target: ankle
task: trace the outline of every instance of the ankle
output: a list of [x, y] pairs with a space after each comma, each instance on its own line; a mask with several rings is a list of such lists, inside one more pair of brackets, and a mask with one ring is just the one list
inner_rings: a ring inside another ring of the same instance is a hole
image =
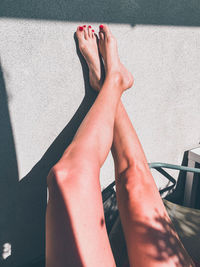
[[116, 86], [118, 87], [122, 87], [123, 83], [123, 79], [122, 74], [118, 71], [111, 71], [111, 70], [107, 72], [106, 77], [106, 81], [108, 81], [112, 83]]

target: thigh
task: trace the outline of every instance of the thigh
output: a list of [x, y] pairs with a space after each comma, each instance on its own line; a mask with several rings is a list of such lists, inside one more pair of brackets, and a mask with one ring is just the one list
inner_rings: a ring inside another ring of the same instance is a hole
[[105, 223], [100, 184], [98, 175], [99, 171], [95, 172], [94, 171], [82, 173], [80, 171], [74, 172], [73, 176], [61, 183], [58, 183], [54, 178], [49, 186], [49, 198], [46, 215], [46, 267], [56, 267], [69, 266], [80, 267], [78, 266], [95, 267], [101, 266], [108, 267], [115, 266], [115, 264], [108, 237], [105, 224]]

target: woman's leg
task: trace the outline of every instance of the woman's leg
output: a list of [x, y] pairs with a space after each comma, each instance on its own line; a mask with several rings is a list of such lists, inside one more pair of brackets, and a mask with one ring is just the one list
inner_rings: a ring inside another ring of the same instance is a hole
[[119, 103], [116, 114], [114, 128], [114, 135], [112, 148], [112, 152], [115, 163], [116, 181], [116, 187], [117, 201], [128, 251], [130, 266], [142, 267], [145, 266], [151, 267], [152, 266], [193, 266], [192, 261], [183, 247], [176, 233], [173, 228], [172, 224], [164, 206], [153, 178], [150, 171], [141, 145], [129, 118], [121, 102]]
[[[118, 58], [116, 42], [107, 30], [104, 34], [104, 41], [102, 41], [102, 47], [107, 55], [105, 59], [106, 68], [107, 68], [106, 78], [98, 97], [80, 126], [71, 144], [66, 150], [61, 159], [52, 169], [47, 178], [49, 193], [49, 199], [47, 207], [46, 220], [46, 267], [53, 267], [72, 266], [75, 267], [83, 266], [90, 267], [110, 267], [115, 265], [106, 230], [99, 179], [99, 171], [108, 154], [112, 144], [113, 136], [113, 129], [116, 110], [122, 93], [126, 89], [132, 85], [131, 80], [127, 83], [130, 74], [121, 66]], [[96, 62], [96, 57], [92, 51], [95, 50], [96, 38], [91, 29], [87, 27], [78, 29], [76, 33], [79, 41], [80, 50], [85, 57], [91, 73], [93, 70], [93, 62]]]
[[[168, 215], [161, 199], [155, 183], [148, 166], [146, 158], [139, 140], [135, 131], [121, 101], [120, 100], [115, 117], [113, 143], [112, 148], [112, 152], [115, 164], [116, 180], [116, 189], [118, 206], [127, 244], [130, 266], [138, 267], [166, 266], [192, 266], [192, 261], [183, 247], [177, 235], [174, 230]], [[101, 31], [99, 45], [100, 50], [105, 62], [106, 54], [102, 45], [104, 37]], [[96, 71], [93, 75], [95, 81], [99, 80], [100, 72]], [[93, 87], [97, 90], [101, 89], [96, 81]]]

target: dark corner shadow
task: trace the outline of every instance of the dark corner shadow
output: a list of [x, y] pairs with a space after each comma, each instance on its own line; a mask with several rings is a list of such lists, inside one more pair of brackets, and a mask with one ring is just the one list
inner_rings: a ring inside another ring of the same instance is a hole
[[0, 8], [0, 17], [11, 18], [31, 19], [50, 20], [74, 22], [81, 22], [79, 21], [88, 22], [121, 23], [133, 25], [138, 24], [166, 25], [189, 26], [200, 26], [200, 5], [198, 0], [191, 1], [183, 0], [167, 0], [163, 1], [157, 0], [122, 0], [98, 1], [84, 0], [86, 1], [78, 0], [75, 1], [71, 0], [34, 0], [36, 1], [28, 0], [23, 0], [13, 1], [10, 0], [6, 1], [1, 1]]
[[[15, 238], [14, 222], [16, 221], [16, 193], [18, 182], [18, 171], [16, 155], [14, 140], [12, 132], [11, 122], [8, 108], [8, 104], [9, 98], [6, 92], [5, 84], [2, 70], [0, 64], [0, 255], [0, 267], [3, 262], [4, 252], [12, 242], [13, 238]], [[10, 262], [10, 259], [7, 260]]]
[[[10, 242], [12, 246], [12, 255], [2, 262], [7, 266], [15, 266], [24, 261], [25, 266], [30, 266], [26, 259], [31, 260], [40, 255], [44, 256], [45, 246], [45, 216], [47, 200], [47, 191], [46, 178], [50, 170], [53, 166], [60, 158], [65, 150], [71, 142], [78, 128], [94, 101], [97, 95], [95, 91], [90, 88], [89, 81], [88, 68], [86, 63], [79, 51], [76, 36], [74, 35], [78, 55], [82, 66], [85, 86], [85, 95], [81, 103], [73, 117], [51, 145], [37, 164], [33, 167], [29, 173], [18, 182], [18, 178], [17, 163], [8, 109], [6, 100], [6, 96], [4, 83], [1, 73], [1, 88], [0, 109], [3, 110], [0, 120], [1, 129], [5, 129], [5, 134], [1, 135], [0, 141], [4, 146], [4, 150], [0, 149], [0, 157], [1, 165], [5, 174], [1, 177], [0, 194], [1, 200], [0, 204], [2, 207], [0, 221], [0, 231], [3, 231], [3, 236], [6, 242]], [[2, 216], [2, 209], [5, 214], [5, 216]], [[8, 265], [14, 261], [14, 265]], [[5, 213], [9, 211], [9, 216]], [[6, 216], [6, 222], [3, 220]]]

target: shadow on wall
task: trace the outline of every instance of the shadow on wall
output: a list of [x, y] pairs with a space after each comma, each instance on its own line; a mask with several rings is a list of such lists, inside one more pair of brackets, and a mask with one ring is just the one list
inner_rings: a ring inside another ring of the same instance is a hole
[[96, 1], [84, 0], [86, 1], [78, 0], [75, 1], [71, 0], [56, 0], [58, 1], [50, 0], [20, 0], [16, 1], [9, 0], [5, 1], [1, 1], [0, 8], [0, 17], [13, 18], [38, 19], [52, 20], [69, 21], [97, 22], [124, 23], [132, 25], [139, 24], [169, 25], [186, 26], [200, 26], [200, 5], [198, 0], [189, 1], [187, 0], [167, 0], [163, 1], [157, 0], [122, 0]]
[[5, 87], [2, 71], [0, 69], [0, 247], [1, 245], [0, 251], [2, 259], [6, 257], [9, 253], [9, 247], [12, 241], [16, 239], [16, 230], [13, 223], [16, 219], [16, 200], [18, 180], [18, 171], [16, 155], [14, 141], [12, 131], [11, 123], [7, 104], [8, 98]]
[[[78, 128], [94, 101], [97, 94], [90, 88], [88, 76], [88, 68], [77, 47], [77, 52], [81, 62], [82, 66], [85, 85], [85, 97], [73, 117], [49, 148], [41, 159], [23, 179], [19, 182], [16, 153], [8, 107], [7, 95], [2, 71], [0, 70], [0, 133], [0, 164], [1, 168], [0, 179], [0, 247], [0, 266], [17, 266], [33, 259], [44, 253], [45, 243], [45, 216], [47, 197], [47, 191], [46, 178], [51, 168], [59, 159], [62, 155], [64, 151], [71, 142]], [[75, 37], [76, 45], [77, 41]]]

